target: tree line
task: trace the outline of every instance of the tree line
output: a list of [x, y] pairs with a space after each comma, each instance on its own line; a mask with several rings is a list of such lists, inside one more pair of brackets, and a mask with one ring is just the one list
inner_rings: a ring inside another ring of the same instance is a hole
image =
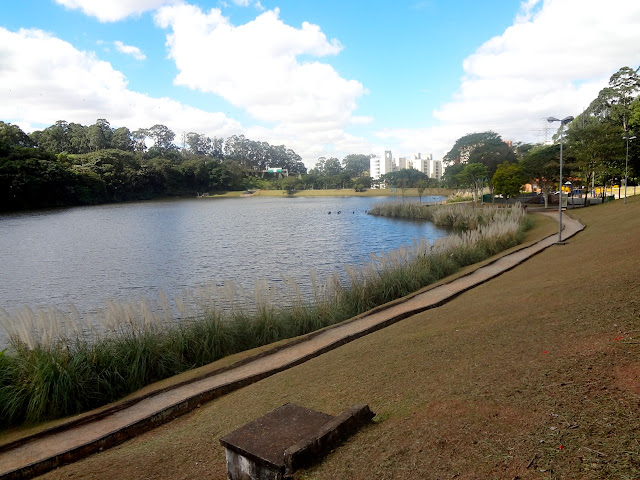
[[[594, 186], [605, 187], [615, 185], [622, 187], [626, 176], [630, 185], [636, 185], [640, 167], [638, 140], [640, 136], [640, 77], [637, 69], [622, 67], [610, 77], [608, 86], [602, 89], [594, 100], [564, 130], [558, 129], [552, 145], [518, 143], [509, 147], [496, 132], [473, 133], [459, 138], [443, 160], [451, 164], [445, 170], [443, 180], [446, 186], [470, 189], [476, 198], [483, 185], [490, 187], [494, 193], [510, 197], [518, 196], [524, 183], [532, 183], [539, 187], [547, 206], [550, 192], [561, 189], [563, 183], [568, 182], [586, 196]], [[559, 179], [560, 141], [563, 141], [563, 180]], [[604, 196], [604, 188], [599, 193]]]
[[162, 124], [131, 132], [127, 127], [112, 128], [106, 119], [98, 119], [95, 124], [88, 126], [61, 120], [43, 130], [35, 131], [27, 135], [18, 126], [0, 121], [0, 210], [7, 211], [57, 206], [93, 204], [181, 195], [194, 195], [198, 192], [212, 192], [258, 188], [273, 188], [278, 186], [279, 175], [265, 173], [266, 167], [281, 168], [293, 174], [303, 174], [307, 172], [300, 156], [283, 145], [275, 146], [234, 135], [226, 139], [209, 137], [193, 132], [183, 134], [181, 147], [175, 144], [175, 133]]
[[[177, 145], [175, 133], [163, 124], [133, 131], [125, 127], [113, 128], [106, 119], [99, 119], [92, 125], [86, 126], [61, 120], [43, 130], [25, 134], [18, 126], [0, 121], [0, 211], [67, 205], [77, 205], [234, 190], [278, 188], [290, 194], [303, 189], [352, 188], [359, 192], [374, 186], [369, 171], [370, 155], [351, 154], [342, 159], [321, 157], [308, 173], [299, 155], [283, 145], [276, 146], [235, 135], [226, 139], [207, 136], [193, 132], [185, 133]], [[564, 178], [587, 193], [591, 186], [620, 185], [626, 175], [634, 184], [640, 171], [638, 140], [632, 138], [640, 133], [640, 78], [637, 71], [625, 66], [611, 76], [609, 83], [590, 104], [564, 131]], [[402, 189], [417, 188], [420, 194], [427, 187], [465, 188], [470, 190], [476, 200], [485, 185], [494, 193], [510, 197], [518, 195], [523, 184], [530, 182], [539, 186], [547, 203], [551, 191], [562, 188], [559, 177], [559, 131], [552, 145], [520, 143], [509, 145], [494, 131], [471, 133], [459, 138], [442, 160], [448, 164], [441, 183], [413, 169], [390, 172], [377, 181], [379, 185]], [[290, 175], [264, 173], [267, 167], [282, 168]], [[630, 139], [627, 163], [626, 138]]]

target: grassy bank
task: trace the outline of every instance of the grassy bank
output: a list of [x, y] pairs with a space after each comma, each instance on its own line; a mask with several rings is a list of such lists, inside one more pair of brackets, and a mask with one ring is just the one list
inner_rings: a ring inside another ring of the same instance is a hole
[[[298, 197], [338, 197], [351, 196], [374, 197], [402, 197], [402, 193], [398, 190], [394, 191], [390, 189], [369, 189], [363, 192], [357, 192], [353, 189], [319, 189], [315, 190], [300, 190], [293, 196]], [[263, 196], [274, 197], [282, 197], [287, 195], [283, 190], [256, 190], [252, 195], [245, 195], [245, 192], [239, 191], [211, 194], [208, 198], [215, 198], [226, 197], [235, 198], [244, 196], [253, 197]], [[447, 196], [452, 194], [455, 190], [440, 188], [431, 188], [423, 190], [422, 197], [431, 196]], [[416, 188], [406, 190], [404, 195], [410, 197], [420, 197]]]
[[[115, 448], [45, 475], [46, 480], [69, 478], [107, 479], [132, 478], [182, 479], [197, 478], [226, 479], [225, 456], [219, 438], [288, 401], [336, 415], [352, 404], [366, 402], [377, 415], [373, 423], [332, 453], [316, 468], [296, 473], [297, 480], [368, 479], [571, 479], [591, 480], [640, 478], [640, 418], [637, 413], [640, 390], [640, 354], [637, 340], [640, 330], [640, 285], [637, 281], [640, 264], [637, 254], [640, 247], [640, 199], [629, 198], [626, 206], [617, 202], [570, 212], [588, 227], [565, 245], [552, 247], [502, 276], [467, 292], [442, 307], [424, 312], [296, 367], [214, 401], [166, 425]], [[558, 223], [548, 220], [546, 233], [553, 233]]]
[[[493, 224], [502, 214], [502, 208], [488, 205], [483, 208], [474, 208], [468, 205], [463, 206], [454, 204], [445, 206], [428, 205], [415, 202], [384, 202], [373, 205], [367, 213], [374, 215], [405, 219], [426, 220], [442, 226], [451, 226], [460, 230], [474, 230], [480, 227]], [[518, 204], [512, 208], [519, 208]]]
[[[5, 426], [25, 422], [35, 422], [77, 413], [115, 400], [148, 384], [236, 353], [307, 333], [344, 320], [417, 290], [451, 274], [463, 267], [482, 260], [521, 241], [526, 222], [521, 208], [495, 210], [490, 223], [475, 221], [476, 228], [431, 243], [417, 239], [412, 246], [380, 255], [372, 255], [368, 262], [348, 267], [349, 282], [341, 283], [336, 275], [323, 284], [314, 281], [312, 301], [304, 301], [296, 282], [289, 282], [289, 290], [285, 293], [286, 307], [274, 297], [272, 286], [258, 282], [251, 301], [230, 287], [224, 291], [228, 296], [221, 298], [214, 287], [193, 292], [193, 301], [179, 305], [183, 320], [176, 324], [166, 298], [156, 308], [146, 301], [122, 305], [111, 301], [100, 332], [77, 316], [72, 317], [53, 310], [24, 310], [13, 316], [0, 310], [0, 322], [11, 338], [11, 347], [0, 356], [0, 423]], [[443, 207], [443, 218], [455, 224], [461, 223], [457, 218], [470, 218], [482, 214], [480, 209]]]

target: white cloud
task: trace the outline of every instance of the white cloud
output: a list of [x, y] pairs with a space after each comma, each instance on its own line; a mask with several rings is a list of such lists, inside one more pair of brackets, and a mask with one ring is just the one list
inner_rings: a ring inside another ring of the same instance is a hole
[[[440, 123], [439, 127], [419, 130], [390, 130], [379, 132], [379, 136], [390, 141], [394, 139], [404, 148], [411, 150], [424, 149], [426, 145], [439, 155], [447, 152], [458, 137], [476, 131], [494, 130], [506, 139], [526, 141], [544, 141], [545, 118], [551, 115], [561, 117], [579, 114], [608, 82], [609, 77], [624, 65], [637, 67], [640, 62], [640, 23], [640, 4], [623, 0], [609, 0], [605, 11], [600, 0], [545, 0], [541, 5], [539, 0], [529, 0], [522, 3], [521, 10], [514, 22], [503, 34], [490, 39], [463, 61], [464, 75], [454, 97], [435, 111], [434, 116]], [[621, 16], [610, 12], [624, 12]]]
[[372, 151], [370, 144], [364, 140], [345, 133], [341, 128], [336, 128], [332, 120], [319, 120], [314, 124], [280, 124], [273, 128], [257, 126], [244, 127], [238, 122], [218, 112], [209, 112], [188, 106], [167, 98], [156, 98], [129, 90], [125, 76], [113, 68], [110, 63], [99, 60], [94, 53], [79, 51], [69, 43], [40, 30], [23, 30], [12, 32], [0, 27], [0, 119], [18, 125], [27, 132], [49, 126], [59, 119], [89, 125], [99, 118], [106, 118], [114, 127], [125, 126], [133, 130], [158, 124], [164, 124], [173, 130], [179, 139], [181, 133], [191, 131], [224, 138], [239, 133], [255, 140], [266, 141], [274, 145], [285, 145], [300, 154], [308, 167], [312, 167], [319, 156], [335, 154], [341, 158], [348, 153]]
[[516, 23], [521, 23], [530, 21], [533, 15], [535, 7], [540, 5], [541, 0], [525, 0], [521, 2], [520, 11], [516, 17]]
[[112, 22], [121, 20], [132, 15], [138, 15], [142, 13], [156, 9], [164, 5], [176, 3], [180, 0], [54, 0], [59, 4], [64, 6], [69, 9], [78, 9], [87, 15], [95, 17], [102, 22]]
[[178, 134], [183, 131], [193, 131], [219, 137], [242, 133], [242, 128], [240, 124], [221, 113], [203, 111], [167, 98], [156, 98], [129, 90], [125, 76], [109, 64], [96, 58], [93, 53], [79, 51], [70, 44], [40, 30], [21, 30], [13, 32], [0, 27], [0, 118], [29, 130], [40, 125], [48, 126], [61, 119], [86, 125], [93, 124], [97, 118], [106, 118], [113, 126], [125, 126], [133, 130], [154, 125], [158, 123], [166, 125]]
[[137, 60], [145, 60], [146, 56], [138, 47], [127, 45], [120, 41], [115, 41], [114, 44], [117, 50], [125, 54], [133, 56]]
[[234, 105], [244, 109], [258, 120], [284, 126], [295, 124], [296, 130], [316, 128], [318, 124], [324, 124], [333, 129], [342, 128], [351, 124], [357, 101], [366, 91], [359, 82], [342, 78], [331, 65], [317, 61], [300, 61], [299, 56], [320, 57], [338, 54], [343, 48], [337, 40], [329, 41], [317, 25], [304, 22], [300, 28], [291, 27], [280, 21], [278, 9], [261, 13], [256, 19], [243, 25], [235, 26], [217, 8], [205, 13], [190, 4], [160, 8], [155, 17], [157, 24], [163, 28], [172, 28], [166, 39], [170, 57], [174, 60], [179, 71], [174, 83], [221, 96]]

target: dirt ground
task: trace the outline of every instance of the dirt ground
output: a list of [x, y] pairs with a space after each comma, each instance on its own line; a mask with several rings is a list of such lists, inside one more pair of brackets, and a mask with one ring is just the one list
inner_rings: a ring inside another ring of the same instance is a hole
[[515, 269], [460, 296], [444, 306], [419, 314], [308, 362], [212, 402], [172, 422], [124, 444], [43, 476], [49, 479], [226, 479], [224, 452], [218, 443], [221, 436], [289, 401], [334, 415], [356, 403], [367, 403], [377, 415], [372, 422], [314, 468], [296, 473], [298, 480], [359, 479], [640, 479], [640, 280], [640, 198], [633, 197], [625, 204], [617, 202], [570, 212], [588, 227], [565, 245], [551, 247]]

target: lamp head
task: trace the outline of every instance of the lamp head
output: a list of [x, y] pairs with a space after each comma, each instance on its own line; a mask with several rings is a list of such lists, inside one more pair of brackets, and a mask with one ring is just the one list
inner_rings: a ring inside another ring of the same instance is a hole
[[550, 116], [550, 117], [547, 118], [547, 120], [550, 124], [551, 123], [555, 121], [561, 121], [558, 118]]
[[566, 116], [561, 122], [562, 125], [565, 125], [569, 123], [574, 120], [574, 117], [572, 116]]

